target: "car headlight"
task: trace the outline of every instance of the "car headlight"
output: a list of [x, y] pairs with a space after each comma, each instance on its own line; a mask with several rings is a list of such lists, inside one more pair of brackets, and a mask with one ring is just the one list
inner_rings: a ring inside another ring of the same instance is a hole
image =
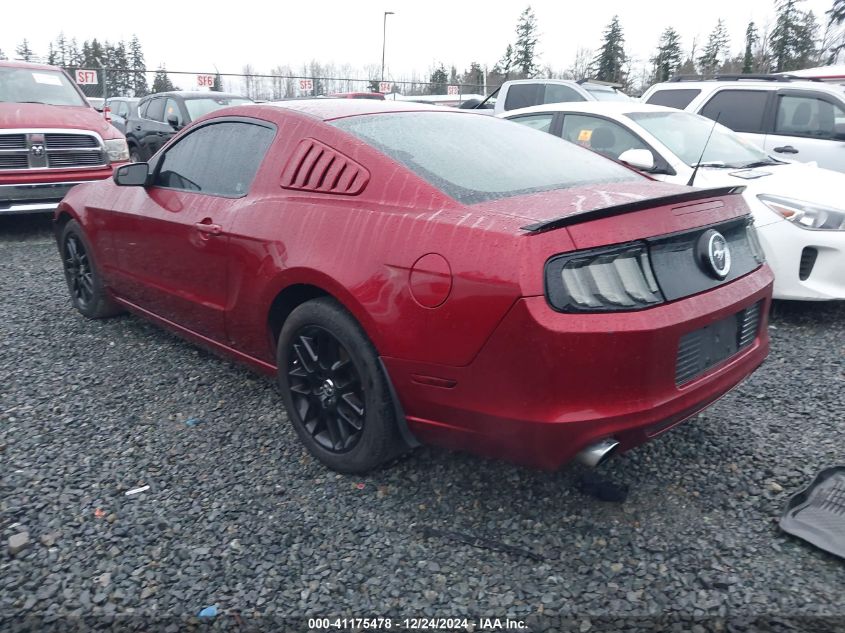
[[664, 302], [664, 297], [659, 288], [651, 266], [646, 245], [641, 243], [635, 243], [620, 246], [565, 254], [550, 259], [546, 265], [546, 290], [549, 301], [556, 310], [569, 312], [576, 311], [592, 312], [637, 310], [645, 308]]
[[113, 139], [105, 141], [105, 148], [110, 162], [120, 162], [129, 160], [129, 152], [127, 142], [125, 139]]
[[757, 198], [777, 214], [802, 228], [810, 230], [845, 230], [845, 210], [793, 199], [761, 194]]

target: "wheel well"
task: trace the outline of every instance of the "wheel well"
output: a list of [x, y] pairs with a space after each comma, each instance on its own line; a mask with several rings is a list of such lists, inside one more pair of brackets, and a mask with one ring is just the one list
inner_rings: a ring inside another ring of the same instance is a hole
[[331, 296], [330, 294], [318, 287], [305, 284], [295, 284], [284, 289], [278, 294], [271, 305], [268, 317], [268, 326], [274, 351], [283, 325], [290, 313], [298, 306], [312, 299]]
[[73, 219], [72, 215], [66, 211], [61, 211], [54, 221], [54, 232], [56, 237], [57, 243], [67, 223]]

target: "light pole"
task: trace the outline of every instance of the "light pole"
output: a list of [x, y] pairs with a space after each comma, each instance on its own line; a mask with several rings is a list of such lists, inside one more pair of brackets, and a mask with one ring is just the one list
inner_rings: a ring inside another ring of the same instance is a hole
[[392, 15], [395, 13], [391, 11], [385, 11], [383, 18], [383, 44], [382, 59], [381, 78], [381, 82], [384, 82], [385, 56], [386, 36], [386, 20], [388, 15]]

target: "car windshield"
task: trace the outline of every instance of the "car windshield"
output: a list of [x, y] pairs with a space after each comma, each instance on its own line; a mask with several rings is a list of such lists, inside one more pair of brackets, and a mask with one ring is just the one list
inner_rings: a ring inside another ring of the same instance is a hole
[[541, 191], [574, 187], [580, 185], [640, 180], [642, 176], [594, 153], [550, 135], [521, 125], [471, 113], [425, 112], [364, 115], [336, 120], [331, 124], [358, 137], [411, 170], [454, 199], [467, 204]]
[[7, 67], [0, 67], [0, 102], [25, 103], [37, 103], [61, 106], [87, 106], [87, 104], [64, 73], [55, 70]]
[[[654, 136], [686, 164], [693, 167], [699, 160], [704, 164], [734, 168], [765, 164], [774, 164], [778, 163], [761, 149], [742, 138], [731, 130], [708, 119], [704, 117], [684, 112], [636, 112], [625, 115]], [[707, 148], [701, 156], [706, 142]], [[712, 129], [712, 135], [707, 142]]]
[[188, 111], [191, 120], [195, 120], [204, 115], [225, 107], [252, 103], [251, 99], [242, 98], [220, 97], [209, 97], [207, 98], [198, 98], [186, 99], [184, 103]]
[[599, 101], [627, 101], [625, 102], [633, 101], [633, 99], [624, 93], [611, 89], [591, 87], [587, 85], [582, 85], [586, 90]]

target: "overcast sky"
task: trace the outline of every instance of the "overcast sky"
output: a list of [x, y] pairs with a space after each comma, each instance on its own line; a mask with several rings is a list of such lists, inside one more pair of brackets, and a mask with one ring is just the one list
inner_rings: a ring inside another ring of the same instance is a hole
[[[64, 0], [2, 0], [0, 47], [10, 58], [24, 36], [38, 55], [46, 55], [48, 43], [61, 31], [78, 39], [122, 40], [137, 34], [143, 44], [148, 69], [164, 63], [169, 70], [237, 72], [248, 62], [258, 71], [266, 72], [275, 65], [289, 65], [296, 70], [311, 59], [359, 67], [381, 63], [383, 11], [394, 11], [387, 21], [387, 67], [394, 80], [415, 72], [425, 76], [437, 62], [456, 65], [460, 73], [472, 60], [491, 67], [502, 55], [507, 44], [515, 40], [515, 23], [528, 2], [429, 0], [314, 0], [307, 2], [240, 0], [226, 4], [199, 0], [75, 3]], [[746, 24], [752, 19], [762, 27], [773, 24], [774, 0], [708, 0], [701, 2], [674, 0], [596, 0], [570, 2], [559, 0], [536, 0], [530, 3], [536, 14], [540, 32], [539, 50], [541, 63], [562, 70], [570, 65], [579, 46], [597, 50], [605, 26], [615, 13], [620, 16], [628, 53], [643, 62], [651, 56], [663, 28], [673, 25], [680, 33], [687, 50], [696, 36], [700, 46], [720, 17], [725, 19], [734, 52], [742, 48]], [[822, 23], [833, 0], [804, 0], [803, 6], [814, 11]]]

